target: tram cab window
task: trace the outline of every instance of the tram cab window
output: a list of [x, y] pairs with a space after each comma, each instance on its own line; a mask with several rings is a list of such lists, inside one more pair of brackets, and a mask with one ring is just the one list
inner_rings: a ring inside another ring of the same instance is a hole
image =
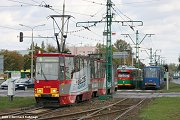
[[118, 74], [118, 77], [125, 78], [131, 77], [129, 76], [131, 75], [127, 72], [122, 72]]
[[157, 78], [158, 76], [158, 72], [156, 68], [146, 68], [145, 71], [145, 77], [150, 78]]
[[57, 80], [58, 78], [58, 64], [59, 60], [58, 62], [58, 57], [37, 57], [36, 62], [36, 80]]

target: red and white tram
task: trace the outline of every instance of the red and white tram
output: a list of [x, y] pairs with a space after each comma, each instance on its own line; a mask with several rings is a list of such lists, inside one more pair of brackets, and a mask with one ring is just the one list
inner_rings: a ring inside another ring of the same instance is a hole
[[42, 53], [40, 54], [36, 54], [36, 67], [35, 74], [34, 95], [37, 102], [37, 103], [44, 102], [53, 103], [51, 102], [57, 103], [61, 105], [71, 104], [77, 102], [91, 99], [93, 97], [106, 94], [106, 87], [105, 66], [105, 61], [99, 58], [88, 56], [77, 56], [69, 54], [57, 53]]

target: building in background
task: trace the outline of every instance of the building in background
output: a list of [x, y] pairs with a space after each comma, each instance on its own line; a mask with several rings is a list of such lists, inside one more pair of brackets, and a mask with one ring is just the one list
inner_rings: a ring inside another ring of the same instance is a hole
[[68, 46], [66, 47], [70, 50], [71, 54], [76, 55], [86, 55], [96, 53], [96, 47], [94, 46]]

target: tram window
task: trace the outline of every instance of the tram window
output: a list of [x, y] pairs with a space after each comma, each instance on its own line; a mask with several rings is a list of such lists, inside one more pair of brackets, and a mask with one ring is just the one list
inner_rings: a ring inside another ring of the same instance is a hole
[[156, 68], [146, 68], [145, 71], [145, 77], [150, 78], [157, 78], [158, 76], [158, 72]]
[[96, 60], [95, 63], [95, 78], [98, 78], [98, 64]]
[[100, 62], [97, 62], [97, 71], [96, 76], [97, 74], [96, 78], [100, 78], [100, 68], [101, 70], [100, 66]]
[[80, 71], [83, 67], [84, 69], [84, 59], [82, 57], [80, 60]]
[[60, 66], [60, 79], [59, 77], [60, 80], [64, 80], [64, 66]]
[[74, 70], [75, 72], [79, 71], [79, 62], [80, 62], [78, 57], [77, 56], [74, 60]]
[[100, 78], [103, 78], [103, 66], [101, 61], [100, 64]]
[[64, 57], [60, 57], [59, 59], [60, 63], [59, 61], [60, 66], [59, 77], [60, 80], [64, 80], [65, 76], [64, 78], [64, 70], [65, 72], [64, 67]]
[[84, 63], [84, 67], [87, 67], [88, 62], [85, 58]]
[[92, 59], [90, 60], [91, 72], [91, 78], [95, 78], [95, 69], [94, 60]]
[[71, 79], [73, 72], [74, 68], [73, 61], [73, 57], [65, 57], [65, 62], [66, 70], [65, 68], [66, 72], [65, 73], [66, 79]]
[[120, 73], [119, 72], [118, 77], [125, 78], [130, 77], [130, 74], [126, 72], [121, 72], [123, 73]]
[[70, 70], [69, 72], [69, 67], [66, 67], [66, 72], [65, 73], [66, 79], [70, 79], [71, 77]]
[[58, 63], [59, 65], [58, 58], [56, 57], [45, 57], [41, 58], [43, 57], [39, 57], [37, 58], [36, 67], [36, 79], [39, 80], [57, 80], [58, 78]]

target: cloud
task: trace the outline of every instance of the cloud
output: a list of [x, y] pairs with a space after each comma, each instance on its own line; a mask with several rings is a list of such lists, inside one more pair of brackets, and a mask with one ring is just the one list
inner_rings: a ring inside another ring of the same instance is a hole
[[[169, 62], [173, 62], [177, 63], [176, 57], [177, 57], [180, 50], [179, 43], [180, 45], [179, 36], [180, 18], [179, 13], [180, 11], [179, 0], [140, 0], [133, 2], [130, 0], [113, 0], [114, 6], [113, 6], [116, 11], [112, 10], [113, 13], [116, 13], [116, 17], [112, 20], [130, 20], [125, 16], [127, 16], [133, 20], [143, 20], [144, 26], [135, 27], [135, 31], [138, 29], [141, 34], [139, 39], [142, 39], [143, 35], [147, 33], [152, 33], [156, 35], [151, 37], [151, 41], [148, 37], [143, 41], [142, 46], [146, 48], [151, 47], [155, 50], [158, 49], [162, 49], [161, 55], [166, 58], [170, 60]], [[30, 46], [31, 42], [31, 38], [25, 38], [23, 43], [19, 43], [17, 36], [21, 30], [23, 31], [25, 36], [31, 36], [31, 30], [27, 28], [19, 26], [19, 24], [23, 24], [29, 26], [34, 26], [45, 23], [47, 25], [44, 27], [40, 27], [34, 30], [34, 36], [52, 36], [54, 35], [52, 19], [47, 19], [47, 16], [62, 13], [62, 1], [52, 0], [45, 0], [42, 4], [45, 5], [45, 3], [53, 6], [54, 11], [50, 9], [42, 7], [34, 6], [22, 6], [21, 8], [22, 3], [14, 2], [5, 0], [1, 0], [1, 6], [16, 6], [14, 7], [0, 7], [0, 26], [10, 27], [11, 29], [0, 27], [1, 42], [0, 47], [4, 49], [26, 49]], [[76, 31], [72, 34], [68, 34], [67, 42], [75, 45], [81, 42], [84, 44], [90, 44], [95, 45], [97, 42], [106, 43], [106, 38], [102, 34], [106, 28], [104, 23], [99, 24], [89, 29], [92, 31], [86, 30], [82, 30], [82, 27], [76, 27], [76, 23], [79, 22], [92, 21], [101, 20], [105, 16], [106, 12], [106, 5], [101, 5], [93, 3], [89, 0], [66, 0], [66, 14], [72, 15], [76, 19], [72, 18], [70, 20], [69, 31]], [[122, 26], [121, 24], [113, 23], [112, 27], [112, 31], [117, 33], [112, 38], [112, 43], [116, 41], [116, 39], [125, 39], [120, 35], [123, 33], [128, 33], [135, 36], [135, 32], [126, 26]], [[56, 44], [54, 40], [50, 39], [39, 39], [35, 38], [34, 40], [40, 45], [42, 41], [49, 42]], [[23, 0], [23, 2], [38, 5], [38, 4], [32, 1], [27, 0]], [[107, 4], [105, 0], [94, 1], [94, 2]], [[127, 39], [128, 42], [132, 43], [130, 39]], [[35, 0], [40, 4], [41, 4], [41, 1]], [[58, 23], [61, 27], [61, 23], [59, 20]], [[147, 55], [144, 55], [140, 57], [147, 56]], [[119, 13], [122, 12], [123, 14]], [[94, 15], [96, 16], [89, 16]]]
[[173, 12], [179, 10], [180, 10], [179, 1], [177, 0], [172, 1], [174, 2], [170, 1], [168, 3], [164, 3], [163, 5], [163, 3], [158, 7], [158, 11], [161, 12], [167, 12], [165, 13], [169, 12]]

